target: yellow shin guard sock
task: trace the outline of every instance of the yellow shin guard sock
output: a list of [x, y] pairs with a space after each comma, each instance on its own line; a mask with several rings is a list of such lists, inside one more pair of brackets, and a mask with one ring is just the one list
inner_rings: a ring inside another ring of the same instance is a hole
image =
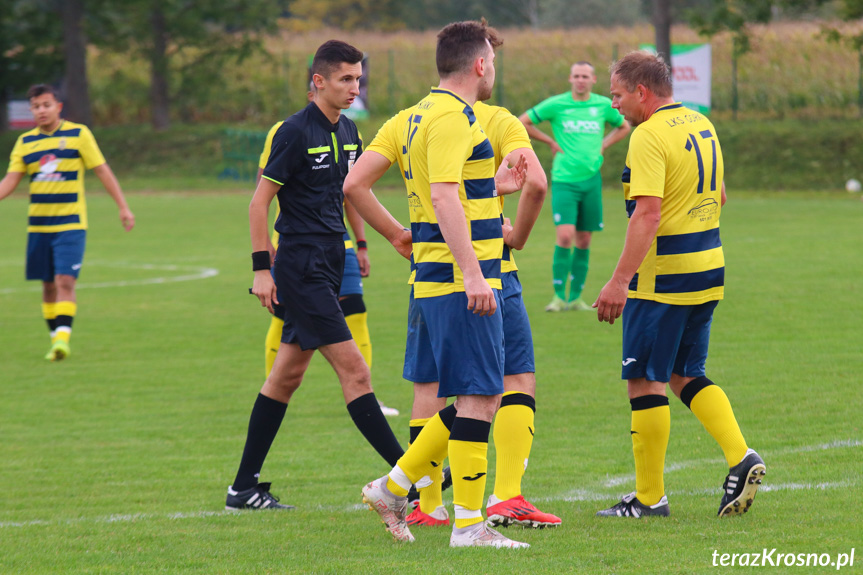
[[664, 494], [664, 463], [670, 432], [670, 412], [668, 398], [660, 395], [648, 395], [630, 400], [632, 411], [631, 435], [636, 473], [636, 496], [641, 503], [649, 506], [658, 503]]
[[535, 400], [529, 395], [519, 392], [508, 392], [503, 395], [500, 407], [495, 417], [493, 435], [496, 452], [496, 473], [494, 494], [501, 502], [521, 495], [521, 481], [526, 470], [534, 436]]
[[48, 325], [52, 340], [56, 329], [56, 304], [53, 302], [42, 302], [42, 313], [47, 325]]
[[388, 487], [392, 492], [402, 496], [407, 494], [411, 484], [422, 483], [424, 478], [431, 478], [432, 471], [437, 468], [441, 468], [444, 460], [447, 456], [447, 451], [450, 432], [456, 412], [455, 407], [451, 405], [442, 410], [428, 421], [397, 464], [398, 473], [405, 477], [395, 477], [391, 472]]
[[724, 391], [707, 378], [702, 376], [691, 381], [681, 392], [681, 399], [698, 419], [713, 438], [717, 441], [724, 453], [729, 467], [736, 465], [742, 460], [746, 453], [748, 447], [737, 422], [731, 405]]
[[[423, 513], [430, 514], [439, 507], [443, 505], [441, 488], [442, 480], [442, 473], [443, 465], [439, 464], [433, 468], [429, 476], [431, 484], [424, 487], [418, 487], [420, 509]], [[423, 428], [431, 418], [410, 419], [410, 435], [412, 444]]]
[[56, 318], [56, 329], [53, 341], [61, 340], [69, 344], [71, 338], [72, 324], [77, 311], [77, 306], [75, 302], [67, 301], [60, 301], [55, 304]]
[[[368, 315], [363, 304], [363, 311], [357, 313], [345, 314], [345, 319], [352, 336], [356, 343], [368, 366], [371, 368], [372, 364], [372, 345], [368, 328], [367, 319]], [[346, 311], [352, 311], [349, 307]], [[363, 301], [360, 299], [360, 305]]]
[[272, 316], [270, 326], [266, 335], [265, 344], [265, 376], [269, 376], [273, 366], [281, 341], [280, 342], [284, 324], [284, 321], [275, 316]]
[[481, 510], [485, 491], [488, 463], [487, 459], [488, 441], [491, 423], [479, 420], [457, 417], [454, 422], [449, 442], [449, 452], [453, 481], [453, 497], [455, 513], [455, 527], [462, 528], [484, 521]]

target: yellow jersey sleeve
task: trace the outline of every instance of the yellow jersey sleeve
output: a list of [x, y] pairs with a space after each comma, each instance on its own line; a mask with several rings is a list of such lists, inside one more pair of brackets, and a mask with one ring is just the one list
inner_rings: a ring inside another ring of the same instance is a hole
[[397, 122], [398, 114], [389, 119], [378, 131], [375, 137], [368, 147], [364, 147], [364, 151], [373, 151], [380, 154], [390, 161], [391, 164], [396, 162], [399, 156], [399, 143]]
[[10, 160], [7, 172], [27, 173], [27, 166], [24, 160], [24, 153], [23, 134], [17, 140], [10, 155]]
[[630, 142], [629, 152], [631, 177], [627, 192], [626, 199], [630, 199], [641, 196], [652, 196], [661, 198], [665, 196], [667, 156], [664, 142], [657, 133], [647, 129], [642, 125], [633, 132]]
[[79, 140], [79, 152], [86, 169], [92, 169], [106, 163], [106, 161], [100, 150], [92, 133], [87, 127], [82, 125], [80, 128]]

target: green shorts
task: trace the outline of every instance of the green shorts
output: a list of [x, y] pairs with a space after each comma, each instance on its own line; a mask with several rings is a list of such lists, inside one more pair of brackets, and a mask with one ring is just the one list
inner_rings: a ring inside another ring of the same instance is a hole
[[565, 182], [553, 181], [551, 186], [552, 196], [552, 210], [555, 225], [573, 224], [578, 231], [600, 231], [604, 228], [602, 200], [602, 180], [599, 172], [593, 178], [579, 182]]

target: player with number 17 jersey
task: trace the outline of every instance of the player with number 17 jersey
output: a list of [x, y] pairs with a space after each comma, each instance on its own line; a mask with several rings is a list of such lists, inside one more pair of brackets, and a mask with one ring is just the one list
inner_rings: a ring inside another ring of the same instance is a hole
[[628, 297], [680, 305], [694, 305], [722, 299], [724, 294], [724, 259], [719, 232], [719, 222], [724, 168], [721, 149], [714, 126], [705, 116], [678, 103], [660, 107], [648, 120], [637, 126], [632, 134], [622, 179], [628, 215], [632, 216], [636, 197], [651, 196], [662, 198], [660, 224], [653, 244], [630, 284]]

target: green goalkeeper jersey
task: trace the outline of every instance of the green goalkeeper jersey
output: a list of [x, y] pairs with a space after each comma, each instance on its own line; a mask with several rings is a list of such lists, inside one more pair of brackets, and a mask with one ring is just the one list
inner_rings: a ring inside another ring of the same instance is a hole
[[575, 101], [570, 91], [547, 99], [527, 111], [528, 116], [535, 125], [548, 120], [551, 124], [554, 138], [563, 151], [554, 156], [551, 181], [570, 182], [579, 182], [592, 178], [599, 170], [603, 161], [601, 152], [606, 123], [615, 128], [621, 125], [624, 120], [623, 116], [611, 106], [611, 99], [594, 93], [585, 101]]

